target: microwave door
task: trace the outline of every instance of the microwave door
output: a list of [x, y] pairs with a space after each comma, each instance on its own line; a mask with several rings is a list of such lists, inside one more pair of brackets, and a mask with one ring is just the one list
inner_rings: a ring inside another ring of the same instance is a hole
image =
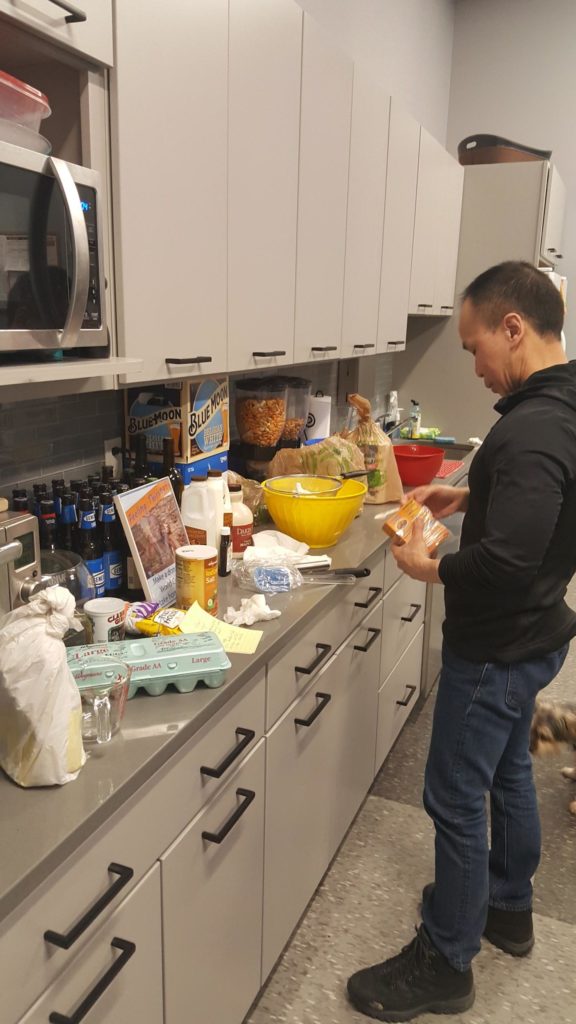
[[69, 222], [72, 246], [72, 283], [68, 313], [61, 335], [60, 345], [64, 348], [76, 345], [82, 325], [87, 302], [90, 273], [90, 262], [88, 240], [85, 218], [79, 193], [66, 161], [50, 157], [49, 163], [62, 194]]

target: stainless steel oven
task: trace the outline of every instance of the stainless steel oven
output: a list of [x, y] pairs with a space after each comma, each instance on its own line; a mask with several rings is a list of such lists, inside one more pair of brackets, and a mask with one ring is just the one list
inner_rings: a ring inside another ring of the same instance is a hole
[[0, 356], [33, 353], [102, 348], [102, 355], [108, 344], [106, 318], [99, 175], [95, 171], [0, 141]]

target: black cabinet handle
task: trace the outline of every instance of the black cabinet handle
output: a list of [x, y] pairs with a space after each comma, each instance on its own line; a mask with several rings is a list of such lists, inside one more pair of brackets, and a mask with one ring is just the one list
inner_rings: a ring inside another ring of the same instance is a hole
[[51, 1012], [48, 1019], [51, 1024], [79, 1024], [93, 1006], [115, 979], [136, 951], [135, 943], [115, 936], [110, 944], [112, 948], [121, 950], [121, 955], [115, 959], [112, 965], [96, 983], [92, 989], [71, 1015], [66, 1015], [55, 1011]]
[[367, 631], [372, 634], [369, 639], [365, 645], [355, 645], [353, 650], [365, 653], [369, 650], [381, 633], [380, 629], [369, 627]]
[[66, 23], [78, 23], [87, 21], [87, 17], [86, 13], [74, 5], [69, 3], [64, 0], [50, 0], [50, 2], [62, 9], [69, 12], [65, 19], [64, 19]]
[[202, 839], [219, 845], [226, 837], [245, 812], [254, 799], [256, 795], [254, 791], [242, 788], [236, 790], [236, 795], [242, 797], [242, 801], [225, 823], [222, 828], [218, 833], [214, 833], [207, 831], [202, 831]]
[[254, 358], [265, 358], [285, 356], [287, 352], [284, 350], [273, 350], [268, 352], [264, 351], [260, 351], [254, 352], [252, 354]]
[[403, 700], [397, 700], [396, 703], [399, 706], [403, 707], [407, 707], [414, 695], [416, 691], [417, 687], [412, 685], [408, 685], [407, 688], [409, 692], [407, 697]]
[[440, 308], [452, 311], [454, 308], [454, 306], [452, 305], [441, 305]]
[[391, 340], [386, 343], [388, 347], [389, 345], [393, 346], [404, 345], [406, 341], [402, 340]]
[[547, 250], [547, 252], [554, 253], [556, 253], [557, 250], [553, 247], [549, 247]]
[[378, 597], [382, 592], [382, 588], [376, 587], [369, 587], [368, 590], [371, 595], [366, 602], [355, 602], [354, 606], [360, 608], [367, 609], [376, 601]]
[[423, 606], [420, 604], [411, 603], [410, 607], [412, 610], [408, 616], [402, 616], [400, 621], [407, 622], [413, 622], [416, 616]]
[[51, 930], [44, 931], [44, 940], [64, 949], [69, 949], [93, 922], [113, 900], [116, 896], [128, 883], [132, 878], [135, 872], [132, 868], [113, 862], [108, 865], [108, 872], [119, 876], [102, 896], [91, 906], [83, 917], [65, 935]]
[[337, 351], [339, 347], [335, 346], [315, 346], [311, 347], [311, 352], [324, 352]]
[[563, 259], [564, 257], [562, 253], [556, 252], [556, 258], [559, 259]]
[[354, 344], [353, 347], [355, 349], [360, 349], [364, 350], [369, 349], [373, 349], [376, 347], [375, 344]]
[[212, 362], [212, 357], [208, 356], [195, 356], [197, 357], [183, 358], [165, 358], [165, 364], [183, 365], [201, 363], [208, 363]]
[[300, 726], [307, 727], [311, 726], [331, 700], [331, 694], [317, 692], [315, 695], [319, 702], [307, 719], [297, 718], [294, 719], [294, 723]]
[[332, 649], [331, 645], [320, 643], [316, 643], [316, 650], [319, 652], [316, 658], [307, 667], [295, 667], [295, 672], [307, 675], [311, 675], [321, 664], [325, 659]]
[[431, 303], [418, 303], [418, 308], [433, 308], [433, 304]]
[[216, 768], [205, 766], [201, 766], [200, 771], [203, 774], [212, 778], [220, 779], [226, 771], [255, 737], [255, 732], [250, 729], [239, 727], [235, 730], [236, 737], [243, 737], [232, 750], [220, 763]]

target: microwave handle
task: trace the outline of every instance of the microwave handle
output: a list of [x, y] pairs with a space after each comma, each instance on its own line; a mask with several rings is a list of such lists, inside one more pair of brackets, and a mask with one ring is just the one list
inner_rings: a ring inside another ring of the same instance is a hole
[[90, 266], [88, 240], [84, 215], [79, 194], [67, 163], [59, 158], [49, 157], [49, 165], [61, 189], [68, 215], [72, 236], [74, 258], [73, 262], [74, 270], [71, 299], [67, 317], [60, 338], [60, 347], [64, 348], [69, 338], [76, 342], [84, 319], [88, 294]]

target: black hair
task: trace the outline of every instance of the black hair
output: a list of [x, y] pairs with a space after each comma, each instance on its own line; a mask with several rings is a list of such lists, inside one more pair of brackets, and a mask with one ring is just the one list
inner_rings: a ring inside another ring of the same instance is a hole
[[475, 278], [462, 293], [462, 302], [468, 300], [480, 314], [486, 326], [495, 331], [507, 313], [516, 312], [526, 319], [539, 336], [551, 335], [560, 341], [564, 318], [564, 303], [560, 292], [547, 276], [530, 263], [521, 261], [506, 261], [490, 268]]

